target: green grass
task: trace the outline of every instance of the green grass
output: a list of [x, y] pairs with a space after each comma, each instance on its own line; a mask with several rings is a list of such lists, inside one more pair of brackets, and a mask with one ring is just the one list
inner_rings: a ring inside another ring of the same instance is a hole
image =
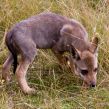
[[56, 59], [50, 50], [45, 51], [40, 49], [39, 53], [38, 58], [34, 60], [33, 64], [29, 67], [27, 78], [30, 86], [32, 86], [37, 89], [37, 94], [33, 95], [24, 95], [17, 84], [15, 76], [12, 74], [13, 78], [12, 82], [6, 85], [0, 78], [0, 109], [109, 109], [109, 43], [109, 6], [109, 2], [106, 2], [106, 0], [0, 0], [0, 49], [3, 49], [0, 52], [0, 69], [2, 68], [2, 64], [6, 59], [8, 52], [6, 47], [4, 43], [4, 37], [8, 29], [17, 22], [21, 20], [29, 17], [29, 16], [37, 14], [44, 11], [49, 11], [61, 14], [68, 17], [76, 19], [82, 23], [86, 28], [88, 32], [90, 40], [95, 35], [100, 38], [99, 51], [99, 72], [97, 76], [98, 80], [96, 89], [84, 90], [81, 89], [82, 82], [80, 78], [76, 76], [72, 73], [66, 68], [63, 70], [59, 68], [58, 63]]

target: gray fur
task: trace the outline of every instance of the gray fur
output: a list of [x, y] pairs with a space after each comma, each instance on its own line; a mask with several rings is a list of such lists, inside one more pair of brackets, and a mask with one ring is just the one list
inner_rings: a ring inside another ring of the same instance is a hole
[[[41, 14], [34, 16], [31, 17], [16, 24], [10, 31], [11, 32], [13, 36], [12, 37], [13, 43], [16, 43], [13, 45], [17, 45], [16, 49], [19, 53], [19, 50], [20, 48], [23, 53], [24, 51], [23, 55], [29, 55], [29, 51], [34, 47], [36, 47], [38, 49], [48, 49], [53, 48], [57, 44], [58, 46], [56, 50], [63, 51], [63, 52], [67, 51], [66, 46], [67, 45], [66, 42], [68, 39], [68, 44], [75, 43], [72, 45], [77, 46], [78, 49], [81, 49], [79, 45], [77, 45], [81, 42], [82, 44], [82, 41], [77, 39], [77, 41], [72, 37], [74, 36], [76, 37], [77, 37], [84, 40], [85, 42], [87, 39], [87, 33], [84, 27], [76, 21], [71, 19], [69, 19], [60, 15], [52, 13], [41, 13]], [[63, 36], [60, 35], [60, 31], [63, 27], [63, 26], [67, 24], [68, 26], [68, 24], [72, 25], [73, 28], [74, 26], [74, 30], [72, 34], [73, 36], [68, 35], [71, 37], [70, 38]], [[32, 55], [28, 56], [30, 58], [31, 56]], [[69, 41], [70, 39], [70, 43]], [[59, 45], [58, 43], [59, 41]], [[76, 43], [78, 44], [75, 44]], [[86, 44], [85, 45], [86, 47]], [[62, 46], [64, 47], [61, 47]]]

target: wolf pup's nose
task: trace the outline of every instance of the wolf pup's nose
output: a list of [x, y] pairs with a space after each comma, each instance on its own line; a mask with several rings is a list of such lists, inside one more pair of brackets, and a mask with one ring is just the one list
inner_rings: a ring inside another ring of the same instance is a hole
[[95, 84], [92, 84], [91, 87], [95, 87]]
[[90, 87], [95, 87], [97, 85], [95, 83], [91, 83]]

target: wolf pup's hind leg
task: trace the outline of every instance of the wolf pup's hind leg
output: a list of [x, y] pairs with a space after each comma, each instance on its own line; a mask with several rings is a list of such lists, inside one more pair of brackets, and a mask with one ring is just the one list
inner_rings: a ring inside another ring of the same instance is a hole
[[20, 61], [18, 68], [17, 66], [16, 75], [18, 83], [20, 86], [22, 90], [25, 94], [30, 94], [35, 92], [35, 89], [29, 87], [26, 80], [26, 75], [28, 68], [30, 64], [30, 61], [26, 60], [27, 59], [22, 59], [21, 62]]
[[9, 70], [10, 70], [11, 65], [13, 62], [13, 57], [11, 53], [10, 53], [7, 59], [3, 65], [2, 70], [2, 78], [7, 82], [9, 82], [11, 79]]
[[19, 48], [20, 48], [22, 52], [21, 54], [21, 58], [18, 68], [17, 66], [16, 74], [15, 72], [18, 83], [20, 86], [22, 90], [25, 94], [30, 94], [35, 92], [35, 90], [34, 89], [29, 87], [26, 79], [26, 74], [29, 66], [33, 61], [35, 57], [37, 52], [35, 44], [32, 42], [29, 44], [27, 42], [29, 41], [25, 40], [28, 41], [24, 43], [24, 41], [23, 47], [21, 43], [19, 46]]

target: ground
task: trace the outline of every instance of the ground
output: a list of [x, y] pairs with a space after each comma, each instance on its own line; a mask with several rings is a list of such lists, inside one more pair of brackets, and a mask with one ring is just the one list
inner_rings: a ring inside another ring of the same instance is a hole
[[81, 90], [82, 80], [72, 72], [69, 71], [66, 67], [62, 70], [59, 66], [59, 63], [50, 50], [44, 51], [46, 50], [39, 50], [38, 56], [35, 59], [33, 63], [30, 67], [28, 71], [27, 79], [30, 86], [34, 87], [37, 91], [37, 93], [33, 95], [27, 95], [23, 94], [18, 85], [16, 81], [16, 76], [12, 73], [12, 69], [10, 70], [12, 77], [12, 81], [6, 84], [1, 78], [0, 81], [0, 109], [109, 109], [109, 43], [109, 4], [108, 0], [46, 0], [48, 1], [42, 0], [0, 0], [0, 73], [4, 61], [6, 60], [8, 53], [7, 49], [4, 42], [4, 38], [6, 33], [10, 27], [21, 20], [44, 11], [49, 11], [57, 13], [77, 20], [81, 22], [85, 27], [89, 35], [89, 40], [94, 36], [98, 36], [100, 40], [98, 57], [99, 63], [99, 71], [97, 77], [97, 87], [93, 89]]

